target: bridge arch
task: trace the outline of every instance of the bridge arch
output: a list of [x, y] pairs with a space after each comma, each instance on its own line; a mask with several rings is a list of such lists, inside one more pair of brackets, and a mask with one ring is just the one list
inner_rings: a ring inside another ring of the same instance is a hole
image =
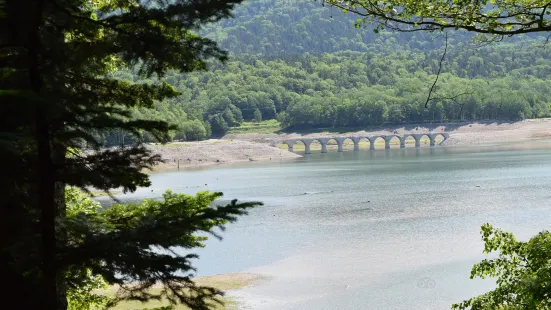
[[319, 143], [321, 146], [321, 153], [327, 153], [327, 149], [328, 141], [332, 138], [312, 138], [311, 141], [316, 144]]
[[328, 138], [327, 143], [328, 146], [332, 146], [337, 145], [337, 151], [339, 152], [343, 152], [343, 148], [344, 138], [338, 137], [330, 137], [332, 138]]
[[372, 144], [368, 136], [359, 136], [359, 148], [363, 148], [368, 147], [370, 150]]
[[402, 137], [402, 141], [405, 149], [405, 147], [407, 147], [412, 146], [410, 147], [415, 147], [416, 145], [417, 138], [415, 138], [415, 136], [411, 134], [407, 134]]
[[310, 154], [310, 148], [312, 141], [311, 139], [290, 139], [283, 142], [284, 145], [285, 143], [288, 147], [288, 151], [290, 152], [294, 152], [294, 148], [297, 143], [301, 143], [305, 146], [304, 147], [305, 154]]
[[429, 144], [430, 146], [434, 146], [434, 140], [431, 135], [430, 133], [423, 133], [425, 134], [421, 134], [420, 140], [420, 144], [422, 145], [426, 145]]
[[[442, 133], [424, 133], [426, 134], [422, 134], [423, 143], [421, 144], [427, 144], [427, 141], [430, 146], [435, 146], [436, 144], [441, 142], [446, 139], [444, 134]], [[427, 140], [428, 138], [428, 142]]]
[[347, 142], [352, 142], [354, 146], [354, 151], [359, 151], [360, 149], [360, 143], [362, 139], [362, 137], [354, 136], [351, 136], [347, 137], [343, 137], [342, 140], [343, 145], [347, 145], [349, 143]]
[[[401, 136], [396, 134], [386, 135], [362, 136], [349, 136], [309, 138], [296, 138], [284, 140], [281, 144], [286, 144], [290, 152], [294, 152], [295, 143], [304, 144], [304, 154], [311, 154], [311, 147], [313, 143], [321, 145], [321, 153], [327, 153], [328, 149], [328, 145], [337, 145], [338, 152], [342, 152], [346, 143], [352, 142], [354, 145], [354, 151], [359, 151], [361, 141], [365, 140], [369, 142], [369, 150], [375, 150], [377, 145], [384, 144], [386, 150], [392, 147], [390, 146], [399, 144], [399, 148], [405, 148], [406, 144], [410, 144], [414, 141], [416, 149], [422, 145], [430, 143], [431, 146], [435, 146], [436, 144], [449, 138], [449, 133], [435, 133], [405, 134]], [[397, 141], [398, 143], [391, 141]]]
[[[385, 148], [392, 148], [393, 145], [395, 145], [395, 147], [403, 148], [405, 147], [403, 138], [401, 136], [394, 134], [393, 135], [389, 135], [385, 137]], [[397, 141], [397, 143], [393, 143], [393, 141]]]
[[439, 144], [446, 140], [449, 136], [449, 134], [447, 133], [433, 133], [429, 135], [432, 136], [432, 141], [430, 142], [435, 144], [433, 145], [432, 143], [431, 146], [433, 146], [436, 144]]
[[379, 135], [375, 136], [369, 136], [368, 139], [370, 143], [370, 150], [374, 150], [376, 149], [375, 147], [377, 143], [377, 140], [382, 140], [385, 144], [386, 146], [386, 141], [385, 136]]

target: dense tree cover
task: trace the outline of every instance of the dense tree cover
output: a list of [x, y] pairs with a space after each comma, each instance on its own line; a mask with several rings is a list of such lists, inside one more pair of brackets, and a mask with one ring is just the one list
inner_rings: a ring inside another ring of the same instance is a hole
[[[305, 0], [291, 1], [269, 0], [254, 0], [246, 3], [242, 6], [237, 8], [234, 14], [235, 18], [224, 20], [219, 23], [204, 27], [203, 33], [221, 44], [221, 46], [237, 55], [247, 54], [252, 55], [276, 55], [285, 56], [308, 53], [313, 54], [330, 53], [348, 50], [365, 52], [370, 51], [384, 51], [385, 47], [391, 44], [400, 49], [410, 50], [429, 51], [439, 48], [442, 43], [431, 39], [436, 35], [425, 32], [412, 33], [386, 32], [383, 37], [369, 30], [374, 30], [377, 25], [364, 25], [369, 29], [354, 27], [358, 16], [351, 14], [343, 14], [342, 10], [329, 5], [331, 1], [323, 0]], [[464, 32], [454, 34], [454, 40], [465, 43], [471, 41], [472, 34]], [[446, 6], [446, 3], [440, 3], [439, 6]], [[376, 4], [380, 2], [370, 2]]]
[[476, 264], [471, 271], [471, 278], [479, 277], [483, 279], [489, 277], [497, 278], [497, 288], [479, 296], [474, 297], [452, 306], [452, 308], [461, 310], [470, 309], [474, 310], [483, 309], [549, 309], [551, 305], [551, 297], [549, 293], [551, 289], [551, 233], [546, 230], [539, 233], [525, 242], [517, 240], [513, 234], [493, 227], [487, 223], [481, 227], [482, 238], [485, 244], [484, 249], [485, 254], [497, 254], [496, 257], [486, 259]]
[[[259, 110], [264, 120], [279, 119], [283, 127], [353, 127], [408, 122], [497, 119], [512, 120], [549, 116], [548, 81], [551, 70], [551, 59], [536, 37], [518, 37], [514, 40], [481, 47], [471, 44], [471, 36], [466, 33], [449, 34], [449, 47], [442, 71], [443, 75], [436, 88], [436, 98], [425, 108], [426, 94], [435, 77], [442, 52], [443, 39], [436, 34], [418, 33], [374, 32], [354, 27], [355, 17], [315, 1], [298, 1], [289, 6], [286, 1], [261, 0], [246, 3], [235, 10], [235, 18], [203, 27], [202, 31], [206, 36], [218, 41], [232, 53], [231, 61], [224, 66], [213, 64], [212, 71], [205, 73], [180, 74], [168, 71], [163, 79], [180, 91], [181, 97], [167, 100], [158, 106], [154, 113], [135, 109], [134, 115], [150, 119], [166, 119], [179, 126], [169, 134], [172, 139], [193, 140], [222, 135], [230, 127], [239, 126], [243, 120], [254, 121], [254, 111]], [[116, 78], [150, 83], [154, 80], [141, 80], [130, 71], [114, 73]], [[105, 137], [113, 144], [132, 141], [113, 131]]]
[[326, 0], [327, 3], [363, 18], [363, 21], [370, 24], [375, 23], [378, 29], [409, 30], [422, 30], [429, 31], [451, 29], [463, 29], [471, 32], [501, 36], [510, 36], [519, 34], [551, 31], [551, 20], [548, 1], [542, 0], [518, 1], [500, 0], [468, 2], [429, 0], [418, 1], [410, 0], [390, 0], [374, 2], [369, 0]]
[[[133, 108], [132, 116], [154, 120], [167, 120], [178, 127], [170, 131], [170, 139], [194, 140], [223, 135], [228, 128], [238, 126], [244, 121], [254, 121], [254, 112], [258, 109], [265, 120], [278, 119], [283, 127], [353, 127], [408, 122], [497, 119], [516, 120], [527, 118], [549, 116], [548, 82], [551, 66], [551, 59], [536, 38], [523, 36], [512, 41], [481, 47], [471, 45], [471, 36], [465, 33], [449, 34], [449, 47], [444, 64], [442, 80], [437, 85], [435, 100], [425, 109], [424, 104], [430, 84], [434, 81], [442, 51], [443, 39], [434, 34], [420, 33], [397, 33], [381, 31], [377, 34], [354, 26], [355, 17], [315, 1], [298, 1], [289, 6], [286, 1], [260, 0], [245, 3], [234, 11], [236, 17], [203, 27], [202, 33], [218, 42], [232, 53], [231, 61], [225, 65], [213, 64], [211, 72], [184, 74], [168, 71], [163, 79], [182, 93], [179, 97], [167, 100], [156, 106], [155, 111]], [[109, 145], [129, 143], [134, 140], [122, 132], [102, 133]], [[114, 78], [152, 84], [154, 80], [142, 80], [130, 70], [113, 73]], [[145, 141], [152, 141], [151, 135], [144, 135]]]
[[[252, 205], [233, 202], [226, 207], [212, 208], [208, 206], [219, 194], [200, 195], [196, 198], [167, 194], [164, 201], [114, 207], [97, 215], [87, 214], [72, 217], [65, 198], [65, 186], [105, 190], [119, 188], [126, 192], [151, 184], [145, 171], [161, 160], [142, 144], [148, 134], [161, 142], [169, 140], [174, 127], [154, 114], [142, 119], [138, 115], [149, 112], [156, 102], [173, 98], [178, 94], [173, 87], [156, 79], [146, 83], [138, 83], [114, 78], [111, 73], [126, 67], [137, 68], [136, 77], [144, 81], [154, 77], [161, 77], [169, 70], [188, 72], [207, 69], [207, 59], [225, 60], [227, 56], [213, 41], [194, 34], [201, 25], [228, 17], [231, 11], [241, 0], [154, 1], [146, 0], [12, 0], [0, 2], [0, 158], [5, 168], [0, 178], [3, 194], [0, 199], [0, 274], [7, 285], [3, 287], [2, 309], [30, 309], [67, 310], [67, 295], [90, 287], [90, 277], [100, 276], [110, 284], [135, 283], [134, 288], [122, 292], [121, 298], [144, 300], [160, 297], [148, 293], [148, 288], [157, 283], [163, 286], [161, 293], [172, 301], [190, 305], [197, 309], [206, 309], [210, 299], [218, 294], [215, 290], [197, 287], [188, 278], [193, 269], [188, 257], [166, 251], [173, 246], [191, 248], [201, 244], [193, 235], [195, 231], [207, 232], [245, 212]], [[103, 136], [110, 133], [133, 137], [133, 146], [107, 149]], [[90, 149], [85, 155], [78, 150], [85, 142]], [[198, 129], [194, 133], [198, 138], [207, 134]], [[189, 122], [189, 128], [199, 127], [197, 122]], [[152, 251], [155, 246], [162, 252]], [[162, 104], [155, 111], [162, 111]]]
[[[278, 119], [285, 127], [352, 127], [378, 125], [386, 123], [496, 119], [515, 120], [550, 116], [551, 72], [551, 56], [543, 49], [535, 47], [535, 42], [523, 48], [516, 44], [488, 46], [474, 50], [464, 46], [450, 46], [434, 98], [427, 110], [424, 106], [428, 89], [436, 76], [441, 49], [424, 53], [413, 51], [394, 52], [389, 48], [386, 53], [345, 51], [331, 54], [263, 57], [237, 56], [223, 66], [213, 65], [210, 72], [183, 74], [168, 72], [165, 79], [183, 94], [158, 106], [155, 113], [140, 115], [144, 117], [164, 118], [182, 126], [174, 132], [173, 137], [191, 140], [208, 136], [209, 131], [220, 136], [229, 127], [239, 125], [243, 120], [252, 121], [256, 110], [260, 111], [263, 119]], [[197, 125], [193, 131], [183, 130], [191, 121]], [[118, 72], [120, 77], [133, 78], [129, 72]], [[202, 135], [193, 134], [201, 130]]]
[[[71, 261], [67, 262], [68, 301], [70, 310], [82, 310], [103, 309], [107, 306], [112, 306], [123, 300], [134, 300], [143, 301], [165, 299], [176, 304], [180, 303], [188, 306], [192, 309], [208, 309], [218, 301], [223, 292], [212, 288], [195, 285], [192, 279], [194, 271], [192, 263], [198, 256], [192, 253], [193, 249], [206, 246], [207, 234], [220, 238], [218, 231], [227, 224], [236, 220], [239, 215], [245, 214], [247, 209], [255, 206], [260, 203], [238, 203], [234, 200], [225, 205], [215, 206], [215, 200], [222, 197], [222, 193], [200, 192], [193, 196], [173, 193], [169, 191], [163, 194], [162, 200], [145, 200], [136, 204], [116, 204], [106, 210], [101, 210], [99, 203], [89, 198], [80, 189], [68, 187], [65, 194], [67, 207], [67, 213], [65, 223], [68, 239], [66, 252], [70, 256], [86, 256], [87, 260], [76, 263]], [[121, 287], [115, 296], [106, 296], [97, 289], [105, 288], [107, 284], [117, 284]], [[154, 284], [164, 283], [166, 290], [149, 290]], [[185, 255], [174, 252], [175, 247], [189, 254]]]

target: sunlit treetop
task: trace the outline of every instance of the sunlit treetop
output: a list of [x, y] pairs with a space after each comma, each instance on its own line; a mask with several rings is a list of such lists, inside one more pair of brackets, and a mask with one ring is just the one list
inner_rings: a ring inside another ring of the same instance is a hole
[[343, 10], [360, 16], [357, 25], [367, 22], [376, 24], [375, 32], [384, 28], [402, 31], [428, 31], [452, 29], [462, 29], [482, 34], [505, 36], [526, 33], [551, 31], [551, 2], [540, 0], [415, 0], [388, 0], [382, 1], [360, 0], [326, 0], [325, 2]]

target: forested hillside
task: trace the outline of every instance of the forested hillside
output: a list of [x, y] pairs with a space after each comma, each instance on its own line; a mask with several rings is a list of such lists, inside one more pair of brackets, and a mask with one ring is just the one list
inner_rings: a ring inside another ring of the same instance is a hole
[[[350, 14], [345, 14], [335, 8], [324, 7], [322, 0], [254, 0], [243, 5], [234, 12], [235, 18], [223, 21], [215, 25], [204, 28], [204, 32], [207, 36], [216, 40], [224, 48], [236, 54], [264, 55], [290, 55], [307, 53], [311, 54], [330, 53], [347, 50], [364, 52], [369, 51], [386, 51], [397, 48], [408, 50], [429, 51], [442, 46], [442, 40], [435, 39], [440, 34], [427, 32], [405, 33], [384, 31], [379, 33], [374, 33], [369, 25], [364, 25], [360, 28], [355, 27], [357, 16]], [[450, 34], [450, 43], [457, 44], [470, 42], [472, 38], [472, 33], [462, 32], [455, 32]], [[514, 41], [522, 40], [527, 37], [516, 37]]]
[[[550, 104], [551, 84], [551, 57], [538, 37], [527, 37], [481, 46], [472, 45], [468, 34], [456, 34], [449, 39], [449, 47], [440, 78], [433, 96], [437, 98], [424, 108], [428, 90], [435, 78], [444, 43], [443, 38], [435, 34], [374, 32], [369, 29], [354, 27], [354, 17], [322, 6], [320, 1], [290, 1], [261, 0], [242, 5], [235, 13], [235, 18], [207, 27], [203, 31], [231, 52], [230, 61], [224, 65], [213, 63], [209, 72], [185, 74], [170, 73], [163, 79], [183, 93], [180, 97], [158, 104], [156, 115], [146, 115], [153, 119], [167, 119], [180, 127], [173, 134], [175, 139], [196, 140], [224, 134], [229, 127], [238, 126], [245, 120], [253, 120], [255, 114], [265, 120], [278, 119], [283, 127], [358, 127], [393, 123], [459, 120], [505, 119], [510, 120], [551, 116]], [[151, 83], [156, 81], [139, 81], [130, 70], [114, 73], [118, 78]], [[105, 137], [119, 144], [124, 133], [110, 133]], [[143, 114], [139, 109], [134, 114]]]

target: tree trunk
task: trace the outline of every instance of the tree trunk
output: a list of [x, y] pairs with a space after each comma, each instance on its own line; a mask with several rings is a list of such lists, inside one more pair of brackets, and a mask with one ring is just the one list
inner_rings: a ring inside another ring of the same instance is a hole
[[50, 128], [48, 121], [48, 110], [46, 106], [47, 102], [40, 96], [42, 89], [42, 79], [40, 71], [41, 45], [40, 31], [43, 21], [44, 0], [36, 0], [33, 24], [30, 28], [28, 42], [29, 81], [31, 90], [35, 93], [36, 114], [35, 125], [35, 137], [37, 145], [38, 169], [38, 197], [40, 213], [40, 221], [42, 244], [42, 263], [41, 267], [42, 275], [41, 283], [42, 288], [41, 292], [42, 302], [41, 308], [47, 310], [59, 310], [58, 287], [58, 270], [56, 262], [56, 212], [57, 208], [55, 199], [56, 187], [56, 178], [52, 160]]
[[[59, 181], [55, 183], [54, 196], [56, 215], [55, 213], [56, 227], [56, 245], [65, 244], [67, 237], [65, 231], [61, 229], [63, 227], [62, 223], [66, 217], [65, 194], [65, 183]], [[65, 310], [68, 308], [66, 291], [67, 293], [67, 285], [65, 277], [65, 269], [56, 264], [56, 288], [57, 310]], [[65, 156], [65, 148], [55, 147], [54, 154], [54, 164], [64, 160]]]
[[58, 310], [57, 293], [56, 238], [56, 210], [57, 208], [55, 200], [55, 178], [51, 156], [50, 136], [48, 122], [44, 119], [45, 111], [42, 101], [36, 109], [36, 131], [38, 166], [38, 188], [40, 209], [41, 213], [40, 222], [42, 238], [42, 263], [43, 303], [44, 309]]

